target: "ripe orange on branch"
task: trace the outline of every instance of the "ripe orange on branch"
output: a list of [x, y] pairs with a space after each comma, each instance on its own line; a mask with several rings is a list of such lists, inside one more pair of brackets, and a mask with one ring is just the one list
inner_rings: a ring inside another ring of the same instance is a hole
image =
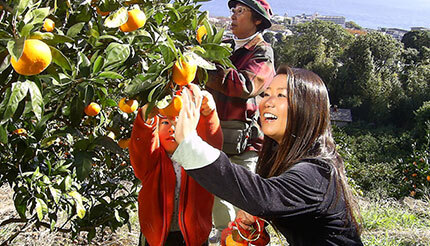
[[27, 135], [27, 131], [25, 129], [21, 128], [20, 128], [15, 130], [14, 129], [13, 134], [24, 136]]
[[100, 105], [94, 102], [91, 102], [90, 104], [86, 106], [84, 110], [85, 114], [87, 114], [89, 116], [95, 116], [99, 113], [101, 109]]
[[195, 79], [197, 68], [197, 64], [184, 60], [182, 58], [178, 60], [174, 63], [173, 70], [172, 78], [175, 83], [181, 86], [187, 85]]
[[197, 29], [197, 31], [196, 38], [199, 44], [201, 44], [202, 40], [204, 35], [207, 35], [207, 31], [205, 26], [203, 25], [201, 26]]
[[118, 141], [118, 145], [123, 149], [124, 149], [128, 148], [130, 140], [129, 138], [125, 139], [121, 139]]
[[11, 62], [12, 66], [17, 73], [23, 75], [35, 75], [40, 73], [49, 66], [52, 60], [52, 56], [51, 51], [48, 45], [41, 41], [36, 39], [27, 39], [24, 44], [24, 47], [22, 55], [17, 61], [14, 57], [11, 57]]
[[133, 99], [127, 100], [126, 98], [122, 98], [119, 102], [118, 105], [121, 111], [122, 111], [126, 113], [131, 113], [135, 111], [138, 107], [138, 101]]
[[44, 20], [43, 29], [44, 30], [48, 32], [52, 32], [55, 28], [55, 22], [48, 18], [47, 18]]
[[124, 32], [129, 32], [134, 31], [143, 26], [146, 22], [146, 16], [144, 12], [139, 9], [135, 9], [128, 11], [128, 18], [127, 22], [120, 26], [120, 30]]
[[178, 95], [175, 95], [167, 106], [162, 108], [158, 108], [160, 114], [164, 116], [170, 117], [174, 117], [178, 116], [183, 104], [182, 96]]

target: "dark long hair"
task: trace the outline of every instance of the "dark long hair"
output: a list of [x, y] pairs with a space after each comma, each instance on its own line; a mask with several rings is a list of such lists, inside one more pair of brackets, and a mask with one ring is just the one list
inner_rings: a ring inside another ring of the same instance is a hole
[[287, 76], [287, 97], [288, 99], [287, 120], [285, 133], [279, 145], [275, 140], [265, 136], [262, 150], [257, 164], [256, 171], [260, 176], [268, 178], [268, 177], [277, 176], [281, 174], [303, 159], [314, 158], [319, 158], [324, 160], [335, 168], [337, 175], [335, 175], [336, 179], [338, 194], [343, 193], [349, 214], [358, 231], [361, 231], [356, 218], [360, 218], [358, 206], [347, 183], [345, 173], [344, 164], [343, 160], [337, 152], [335, 144], [331, 134], [330, 113], [330, 104], [327, 90], [323, 82], [319, 76], [312, 72], [304, 69], [293, 68], [283, 65], [278, 68], [277, 75], [283, 74]]

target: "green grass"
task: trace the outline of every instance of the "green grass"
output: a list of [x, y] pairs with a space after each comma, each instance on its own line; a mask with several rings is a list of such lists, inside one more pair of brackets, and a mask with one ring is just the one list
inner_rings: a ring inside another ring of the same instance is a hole
[[364, 230], [362, 236], [363, 243], [366, 245], [373, 245], [384, 246], [399, 245], [403, 246], [412, 245], [430, 245], [430, 210], [429, 203], [409, 198], [406, 198], [401, 201], [391, 200], [362, 200], [360, 203], [361, 212], [363, 219]]

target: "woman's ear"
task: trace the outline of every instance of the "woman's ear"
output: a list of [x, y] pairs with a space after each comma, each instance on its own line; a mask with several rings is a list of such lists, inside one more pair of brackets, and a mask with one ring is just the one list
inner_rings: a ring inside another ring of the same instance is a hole
[[254, 22], [256, 26], [260, 25], [262, 22], [262, 20], [257, 20]]

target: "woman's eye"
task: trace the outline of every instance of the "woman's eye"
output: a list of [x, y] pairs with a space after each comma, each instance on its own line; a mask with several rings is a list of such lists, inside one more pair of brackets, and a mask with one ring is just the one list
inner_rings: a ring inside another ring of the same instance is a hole
[[284, 94], [280, 93], [279, 95], [278, 93], [278, 97], [288, 97]]
[[265, 92], [262, 94], [262, 98], [263, 97], [269, 96], [269, 94]]

